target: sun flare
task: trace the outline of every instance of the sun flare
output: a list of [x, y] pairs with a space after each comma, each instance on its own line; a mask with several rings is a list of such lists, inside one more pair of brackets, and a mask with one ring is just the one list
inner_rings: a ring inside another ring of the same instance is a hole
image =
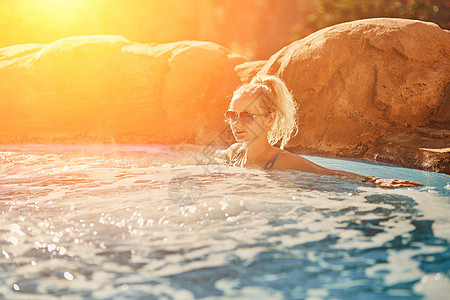
[[[47, 17], [56, 18], [64, 18], [70, 16], [76, 16], [80, 18], [79, 22], [83, 21], [82, 16], [78, 14], [84, 9], [88, 7], [88, 3], [90, 2], [83, 0], [77, 0], [73, 1], [67, 0], [37, 0], [33, 1], [18, 2], [22, 11], [25, 12], [31, 13], [32, 16], [37, 19], [42, 19]], [[92, 3], [90, 3], [89, 6], [92, 7]]]
[[[57, 37], [62, 37], [67, 35], [67, 33], [75, 33], [81, 29], [85, 28], [87, 19], [92, 19], [93, 14], [96, 14], [98, 10], [98, 2], [82, 0], [35, 0], [33, 1], [19, 1], [12, 7], [13, 11], [17, 18], [26, 20], [27, 24], [33, 28], [37, 28], [37, 33], [40, 42], [48, 42], [53, 40]], [[32, 33], [23, 33], [26, 35]], [[28, 38], [23, 36], [25, 40]]]

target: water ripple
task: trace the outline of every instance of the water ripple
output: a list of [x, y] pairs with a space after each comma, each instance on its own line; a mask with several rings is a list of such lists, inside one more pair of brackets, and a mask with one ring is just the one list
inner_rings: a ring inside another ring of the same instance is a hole
[[161, 146], [48, 146], [42, 145], [16, 146], [10, 145], [0, 152], [1, 170], [0, 177], [0, 298], [10, 299], [89, 298], [101, 299], [120, 298], [170, 299], [288, 298], [347, 299], [404, 297], [411, 298], [430, 297], [450, 291], [448, 211], [450, 205], [445, 185], [392, 190], [384, 190], [360, 183], [292, 171], [266, 173], [262, 171], [192, 164], [194, 154], [172, 152]]

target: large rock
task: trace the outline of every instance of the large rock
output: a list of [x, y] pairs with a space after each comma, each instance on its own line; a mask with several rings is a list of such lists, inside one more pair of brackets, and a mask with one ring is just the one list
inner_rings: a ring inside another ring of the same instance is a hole
[[14, 46], [0, 49], [0, 143], [96, 142], [225, 144], [233, 141], [222, 117], [232, 92], [241, 82], [238, 76], [247, 82], [257, 73], [278, 75], [285, 80], [300, 106], [298, 115], [300, 132], [288, 145], [292, 150], [304, 153], [366, 158], [387, 161], [417, 168], [448, 172], [450, 136], [450, 34], [431, 23], [398, 19], [372, 19], [340, 24], [317, 32], [282, 49], [267, 61], [250, 62], [213, 43], [188, 41], [160, 45], [133, 43], [119, 36], [91, 36], [66, 38], [47, 45], [31, 44]]
[[401, 133], [394, 134], [381, 138], [365, 153], [364, 157], [371, 160], [376, 160], [395, 163], [396, 164], [414, 168], [440, 172], [450, 174], [450, 130], [425, 129], [418, 128], [417, 132], [409, 134]]
[[[448, 134], [432, 135], [430, 131], [450, 128], [450, 33], [431, 23], [411, 20], [379, 18], [363, 20], [341, 24], [321, 30], [289, 45], [271, 57], [261, 70], [259, 64], [255, 67], [262, 74], [274, 74], [283, 78], [299, 104], [298, 118], [300, 133], [288, 145], [292, 149], [304, 152], [337, 156], [364, 157], [394, 162], [430, 170], [444, 170], [448, 160], [450, 140]], [[417, 150], [428, 149], [427, 155], [413, 155], [405, 161], [401, 159], [406, 146]], [[402, 139], [393, 139], [389, 147], [382, 148], [379, 144], [388, 143], [387, 136], [403, 133]], [[412, 165], [406, 162], [415, 156], [419, 161]], [[420, 128], [428, 129], [426, 139], [421, 139], [423, 132]], [[251, 74], [251, 70], [245, 71], [238, 67], [240, 74]], [[390, 147], [396, 142], [398, 147]]]
[[85, 36], [66, 38], [47, 45], [30, 44], [14, 46], [0, 49], [0, 143], [96, 142], [159, 143], [209, 143], [224, 125], [222, 116], [228, 102], [227, 98], [240, 81], [234, 70], [235, 66], [244, 62], [244, 58], [233, 54], [221, 46], [212, 43], [188, 41], [160, 45], [133, 43], [120, 36]]

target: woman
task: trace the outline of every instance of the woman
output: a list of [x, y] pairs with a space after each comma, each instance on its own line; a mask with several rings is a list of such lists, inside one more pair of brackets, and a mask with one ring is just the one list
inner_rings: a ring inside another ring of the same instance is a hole
[[[328, 169], [320, 166], [296, 154], [283, 150], [290, 138], [297, 133], [296, 117], [296, 105], [291, 94], [282, 80], [274, 76], [256, 76], [250, 83], [242, 86], [235, 91], [229, 106], [229, 110], [225, 114], [225, 118], [228, 123], [237, 142], [224, 151], [218, 151], [217, 157], [227, 160], [230, 165], [268, 170], [296, 170], [323, 175], [330, 175], [358, 181], [367, 182], [383, 187], [408, 187], [420, 185], [420, 183], [405, 180], [391, 179], [382, 179], [371, 176], [367, 177], [348, 172]], [[273, 146], [280, 141], [280, 148]]]

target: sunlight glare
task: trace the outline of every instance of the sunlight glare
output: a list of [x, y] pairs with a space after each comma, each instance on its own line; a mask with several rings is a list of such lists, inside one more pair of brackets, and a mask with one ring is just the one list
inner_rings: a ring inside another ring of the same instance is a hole
[[83, 0], [35, 0], [33, 1], [23, 1], [17, 2], [17, 10], [20, 15], [24, 16], [29, 24], [38, 29], [41, 33], [42, 38], [49, 38], [62, 31], [66, 32], [75, 31], [85, 26], [86, 18], [93, 19], [90, 17], [98, 12], [98, 2]]

